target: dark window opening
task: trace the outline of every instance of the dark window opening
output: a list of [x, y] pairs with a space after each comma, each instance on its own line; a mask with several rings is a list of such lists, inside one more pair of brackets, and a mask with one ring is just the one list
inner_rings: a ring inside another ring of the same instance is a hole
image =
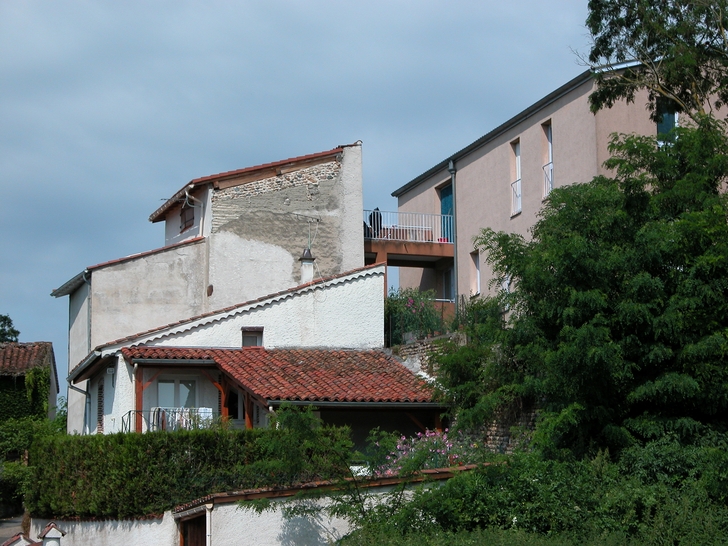
[[180, 216], [181, 219], [180, 232], [182, 232], [192, 227], [194, 223], [194, 208], [185, 202], [182, 208]]

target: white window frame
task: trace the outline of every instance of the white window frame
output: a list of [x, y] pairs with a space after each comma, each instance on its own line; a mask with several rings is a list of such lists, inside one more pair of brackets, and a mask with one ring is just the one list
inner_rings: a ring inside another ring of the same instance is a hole
[[[182, 408], [187, 407], [180, 405], [180, 393], [179, 389], [180, 385], [180, 381], [187, 381], [194, 382], [195, 386], [195, 394], [194, 405], [188, 408], [199, 408], [199, 402], [201, 382], [197, 376], [166, 376], [157, 379], [157, 406], [167, 408]], [[159, 387], [160, 383], [174, 383], [174, 406], [162, 406], [160, 400]]]
[[515, 140], [511, 145], [513, 153], [514, 163], [515, 179], [511, 184], [511, 216], [514, 216], [522, 212], [522, 195], [521, 172], [521, 159], [520, 140]]
[[544, 176], [544, 180], [543, 197], [546, 198], [553, 188], [553, 156], [552, 125], [550, 121], [543, 125], [544, 130], [547, 142], [547, 163], [543, 166]]

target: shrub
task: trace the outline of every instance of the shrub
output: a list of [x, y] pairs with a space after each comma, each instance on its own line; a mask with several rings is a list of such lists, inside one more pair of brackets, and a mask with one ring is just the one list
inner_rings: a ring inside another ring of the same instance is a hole
[[33, 444], [30, 454], [32, 477], [26, 488], [26, 506], [34, 517], [132, 517], [160, 513], [177, 505], [211, 493], [247, 488], [281, 486], [295, 483], [334, 478], [346, 475], [351, 446], [348, 429], [312, 425], [313, 414], [309, 411], [286, 421], [280, 427], [242, 431], [206, 430], [42, 438]]

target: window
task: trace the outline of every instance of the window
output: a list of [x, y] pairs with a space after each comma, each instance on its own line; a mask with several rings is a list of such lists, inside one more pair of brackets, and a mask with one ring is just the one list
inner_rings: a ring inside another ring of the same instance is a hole
[[670, 140], [669, 134], [674, 128], [678, 126], [678, 115], [676, 106], [674, 102], [667, 100], [658, 100], [657, 105], [657, 112], [658, 116], [657, 125], [657, 136], [659, 141], [666, 142]]
[[454, 290], [454, 268], [449, 268], [442, 271], [442, 299], [448, 301], [454, 301], [455, 297]]
[[97, 425], [96, 427], [97, 433], [102, 434], [104, 431], [104, 380], [102, 377], [99, 381], [97, 389]]
[[475, 251], [470, 254], [472, 267], [471, 268], [471, 293], [475, 295], [479, 294], [481, 290], [480, 277], [480, 268], [479, 251]]
[[544, 180], [543, 197], [545, 198], [553, 188], [553, 158], [552, 135], [552, 126], [550, 121], [542, 125], [544, 134], [545, 144], [544, 163], [543, 167], [544, 175]]
[[164, 408], [197, 408], [196, 393], [196, 381], [192, 379], [160, 379], [158, 382], [158, 406]]
[[452, 220], [453, 210], [453, 189], [451, 184], [442, 187], [439, 191], [442, 218], [441, 221], [441, 237], [437, 238], [441, 242], [454, 242]]
[[262, 338], [263, 336], [263, 327], [242, 327], [242, 347], [263, 347], [263, 342]]
[[180, 217], [181, 221], [180, 228], [180, 233], [192, 227], [194, 223], [194, 207], [189, 204], [186, 201], [181, 210]]
[[520, 213], [522, 209], [521, 198], [521, 166], [520, 141], [517, 140], [511, 143], [512, 151], [512, 156], [513, 160], [512, 167], [513, 182], [511, 184], [512, 195], [511, 200], [511, 216], [513, 216]]

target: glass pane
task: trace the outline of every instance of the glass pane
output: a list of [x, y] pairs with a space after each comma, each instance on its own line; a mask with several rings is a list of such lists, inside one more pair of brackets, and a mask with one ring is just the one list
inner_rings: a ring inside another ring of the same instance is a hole
[[174, 381], [164, 380], [159, 380], [158, 383], [158, 405], [161, 407], [175, 407], [175, 397], [174, 399], [175, 390]]
[[179, 385], [179, 398], [181, 407], [190, 408], [196, 407], [196, 384], [194, 380], [180, 380]]

